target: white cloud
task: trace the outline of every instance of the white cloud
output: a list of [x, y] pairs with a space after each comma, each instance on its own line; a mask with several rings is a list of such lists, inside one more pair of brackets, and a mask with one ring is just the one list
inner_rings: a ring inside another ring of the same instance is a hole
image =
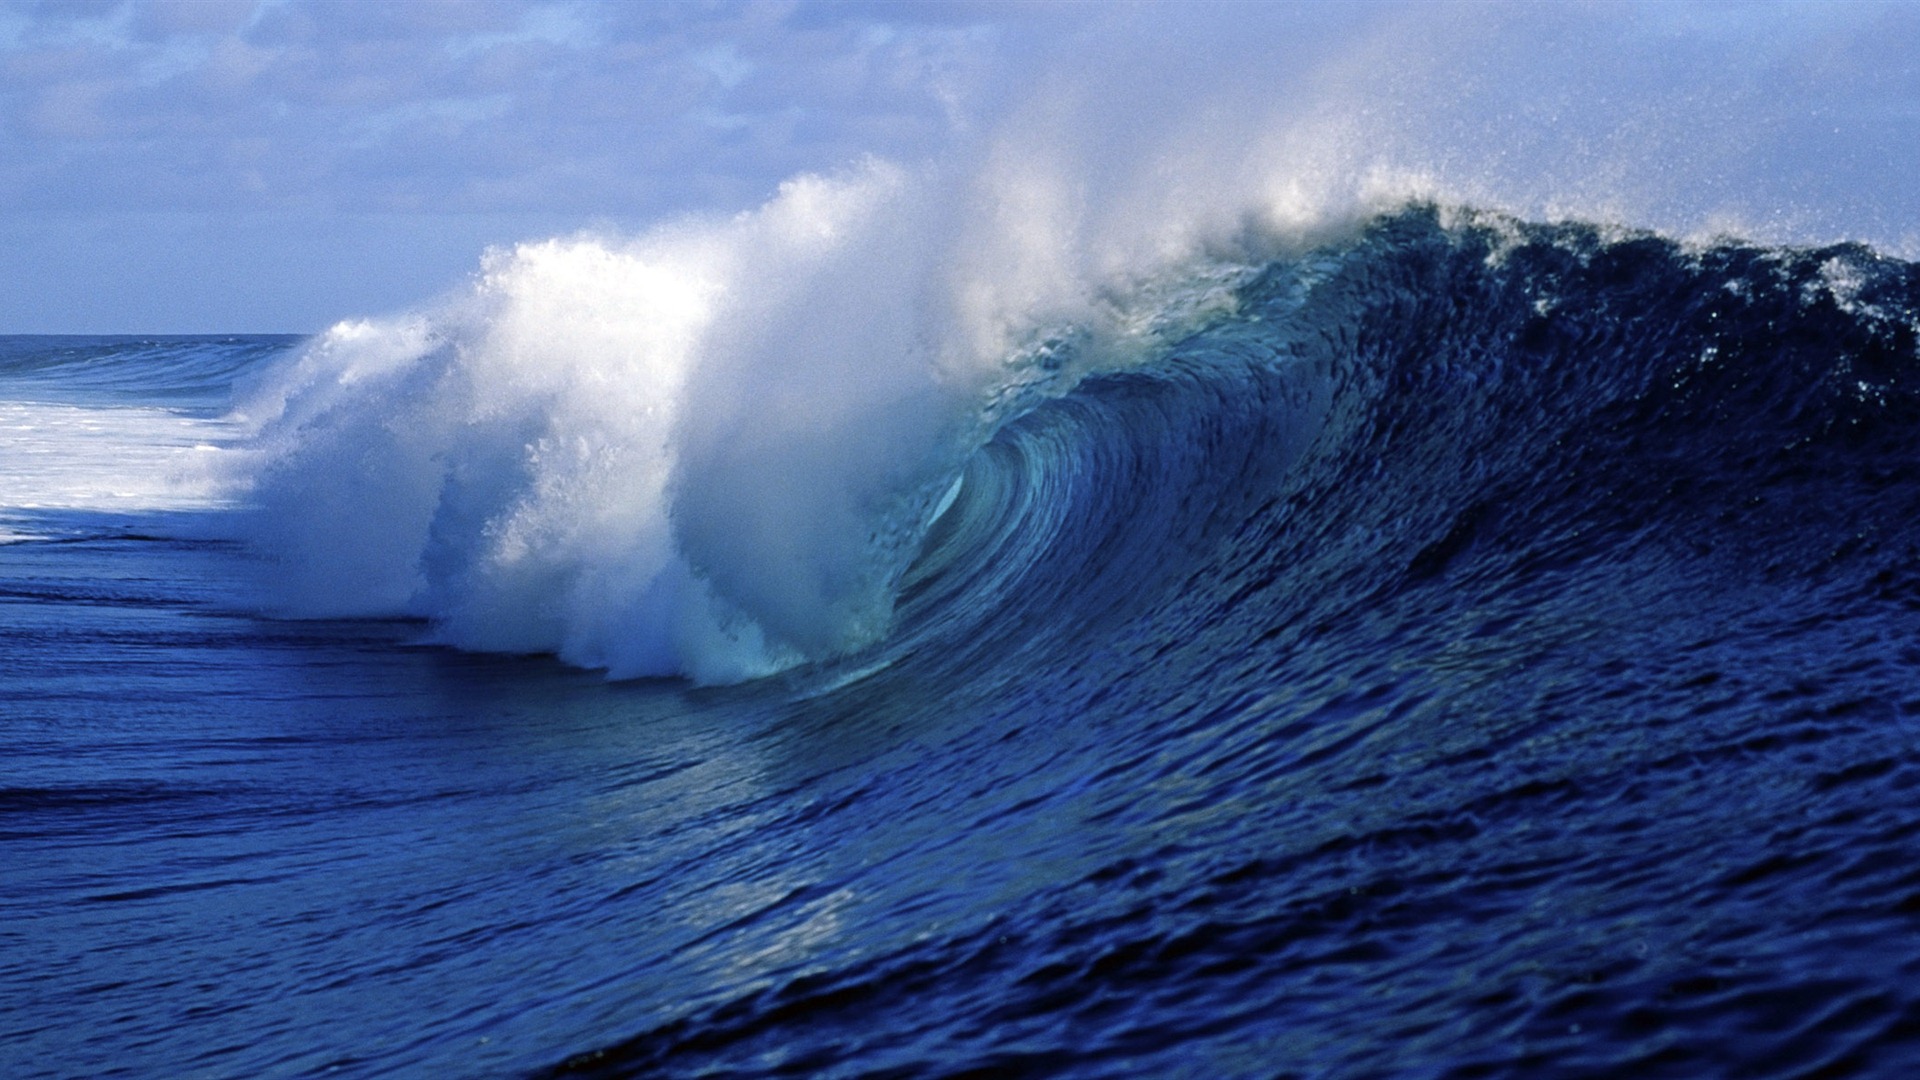
[[695, 64], [713, 76], [724, 89], [732, 90], [754, 72], [756, 65], [742, 57], [732, 42], [723, 42], [718, 45], [698, 52], [692, 58]]
[[457, 57], [510, 45], [537, 43], [587, 49], [600, 44], [599, 20], [593, 8], [579, 3], [550, 3], [534, 5], [523, 11], [516, 27], [511, 30], [481, 33], [451, 38], [444, 45], [448, 52]]

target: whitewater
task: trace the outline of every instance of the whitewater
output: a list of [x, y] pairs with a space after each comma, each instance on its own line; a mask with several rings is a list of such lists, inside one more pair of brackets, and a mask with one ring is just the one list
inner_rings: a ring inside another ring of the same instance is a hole
[[1775, 83], [1857, 116], [1898, 78], [1826, 10], [1644, 16], [1604, 71], [1577, 62], [1600, 14], [1480, 8], [1458, 22], [1373, 8], [1302, 14], [1278, 37], [1131, 8], [929, 159], [870, 158], [791, 178], [758, 207], [496, 247], [466, 280], [306, 336], [0, 337], [0, 1070], [11, 1076], [1906, 1076], [1920, 1059], [1915, 717], [1920, 706], [1920, 269], [1894, 147], [1788, 170]]

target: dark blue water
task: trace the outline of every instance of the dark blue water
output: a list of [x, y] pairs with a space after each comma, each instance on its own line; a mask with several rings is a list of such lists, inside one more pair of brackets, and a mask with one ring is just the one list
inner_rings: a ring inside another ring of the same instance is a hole
[[[605, 679], [546, 658], [473, 655], [429, 646], [421, 623], [273, 621], [249, 613], [261, 557], [222, 532], [223, 510], [20, 509], [0, 561], [0, 1068], [8, 1076], [590, 1075], [595, 1076], [1906, 1076], [1920, 1061], [1920, 532], [1920, 270], [1858, 247], [1782, 251], [1412, 210], [1306, 258], [1278, 260], [1239, 286], [1238, 305], [1145, 366], [1098, 375], [1008, 421], [982, 449], [904, 582], [893, 635], [860, 654], [728, 688]], [[8, 372], [82, 346], [119, 374], [76, 400], [127, 394], [164, 407], [182, 384], [220, 385], [291, 344], [206, 338], [142, 381], [123, 341], [7, 340]]]

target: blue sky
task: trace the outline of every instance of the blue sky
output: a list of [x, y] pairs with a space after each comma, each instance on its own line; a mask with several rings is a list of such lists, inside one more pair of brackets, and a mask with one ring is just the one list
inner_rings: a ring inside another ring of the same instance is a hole
[[[1859, 235], [1897, 248], [1914, 236], [1920, 136], [1920, 19], [1912, 6], [1787, 4], [1417, 8], [1392, 5], [1130, 5], [463, 2], [390, 4], [271, 0], [0, 3], [0, 332], [313, 331], [343, 316], [394, 309], [459, 282], [486, 245], [589, 228], [622, 233], [682, 213], [731, 213], [762, 202], [788, 175], [844, 167], [868, 154], [910, 163], [955, 155], [1048, 100], [1075, 116], [1075, 138], [1110, 139], [1134, 158], [1208, 152], [1196, 131], [1234, 128], [1239, 119], [1334, 113], [1395, 165], [1423, 169], [1490, 200], [1541, 213], [1610, 208], [1651, 225], [1782, 226], [1788, 238]], [[1098, 146], [1082, 154], [1095, 174], [1105, 160]]]

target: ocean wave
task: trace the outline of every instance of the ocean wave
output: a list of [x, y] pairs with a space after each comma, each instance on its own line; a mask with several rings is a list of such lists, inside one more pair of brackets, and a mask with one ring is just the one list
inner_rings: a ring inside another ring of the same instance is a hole
[[[1554, 547], [1629, 521], [1640, 544], [1680, 507], [1763, 484], [1756, 458], [1703, 475], [1678, 464], [1760, 452], [1767, 438], [1811, 456], [1835, 432], [1887, 431], [1906, 407], [1915, 307], [1908, 266], [1851, 244], [1811, 250], [1681, 241], [1612, 226], [1530, 224], [1499, 214], [1413, 203], [1301, 244], [1268, 227], [1193, 249], [1152, 276], [1086, 287], [1013, 315], [952, 300], [937, 246], [896, 226], [925, 216], [907, 176], [880, 166], [852, 177], [799, 183], [755, 215], [620, 245], [580, 237], [496, 252], [473, 287], [418, 315], [338, 326], [259, 380], [243, 409], [262, 432], [251, 452], [255, 542], [272, 557], [275, 610], [308, 615], [411, 615], [432, 619], [438, 639], [469, 649], [554, 653], [617, 676], [680, 674], [722, 682], [928, 640], [934, 621], [962, 618], [972, 631], [1033, 644], [1020, 620], [982, 614], [1000, 603], [1047, 612], [1077, 632], [1167, 575], [1198, 575], [1221, 529], [1288, 538], [1314, 580], [1442, 571], [1504, 534], [1521, 562], [1555, 563]], [[1634, 488], [1669, 470], [1664, 499]], [[1711, 423], [1718, 443], [1687, 447]]]

